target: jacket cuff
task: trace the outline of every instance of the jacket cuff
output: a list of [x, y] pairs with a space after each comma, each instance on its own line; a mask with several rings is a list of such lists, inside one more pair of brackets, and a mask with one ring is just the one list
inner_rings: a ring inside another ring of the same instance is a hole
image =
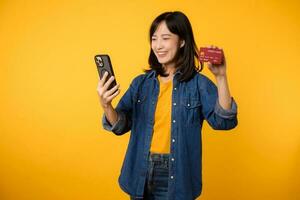
[[116, 122], [112, 125], [110, 123], [107, 119], [104, 113], [102, 119], [102, 124], [104, 129], [112, 132], [117, 133], [121, 132], [123, 128], [126, 124], [126, 118], [124, 114], [125, 113], [119, 112], [117, 110], [117, 114], [118, 118]]
[[232, 101], [231, 102], [231, 108], [228, 110], [223, 109], [219, 103], [219, 99], [217, 99], [215, 107], [215, 113], [221, 117], [227, 119], [231, 119], [236, 117], [237, 113], [237, 105], [234, 99], [232, 98], [234, 97], [231, 97]]

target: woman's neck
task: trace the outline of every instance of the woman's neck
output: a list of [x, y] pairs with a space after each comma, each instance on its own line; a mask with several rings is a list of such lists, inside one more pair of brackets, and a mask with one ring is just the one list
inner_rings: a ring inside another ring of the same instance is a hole
[[166, 75], [167, 74], [169, 75], [166, 77], [161, 77], [161, 79], [163, 82], [167, 82], [173, 79], [173, 77], [176, 71], [175, 67], [169, 65], [169, 66], [164, 65], [163, 67], [165, 71]]
[[166, 74], [169, 74], [169, 76], [172, 75], [173, 76], [176, 71], [175, 66], [169, 65], [163, 65], [163, 68]]

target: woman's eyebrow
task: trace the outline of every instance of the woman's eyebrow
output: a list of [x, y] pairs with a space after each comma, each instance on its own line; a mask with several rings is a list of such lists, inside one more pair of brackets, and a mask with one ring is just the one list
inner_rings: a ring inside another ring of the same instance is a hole
[[[171, 34], [163, 34], [160, 36], [171, 36]], [[155, 34], [151, 37], [157, 37], [157, 35]]]

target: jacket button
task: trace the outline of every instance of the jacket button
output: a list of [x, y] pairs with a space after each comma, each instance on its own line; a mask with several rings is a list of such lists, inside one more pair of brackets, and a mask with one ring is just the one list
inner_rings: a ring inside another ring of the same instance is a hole
[[176, 103], [173, 103], [174, 106], [176, 106]]
[[173, 176], [169, 177], [172, 179], [175, 177]]

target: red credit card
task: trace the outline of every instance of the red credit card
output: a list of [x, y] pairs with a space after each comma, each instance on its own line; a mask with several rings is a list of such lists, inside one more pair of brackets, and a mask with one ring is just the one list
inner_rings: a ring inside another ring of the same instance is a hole
[[215, 49], [207, 47], [202, 47], [200, 48], [199, 57], [199, 61], [202, 62], [210, 62], [217, 65], [222, 64], [224, 55], [223, 54], [223, 50], [221, 49]]

